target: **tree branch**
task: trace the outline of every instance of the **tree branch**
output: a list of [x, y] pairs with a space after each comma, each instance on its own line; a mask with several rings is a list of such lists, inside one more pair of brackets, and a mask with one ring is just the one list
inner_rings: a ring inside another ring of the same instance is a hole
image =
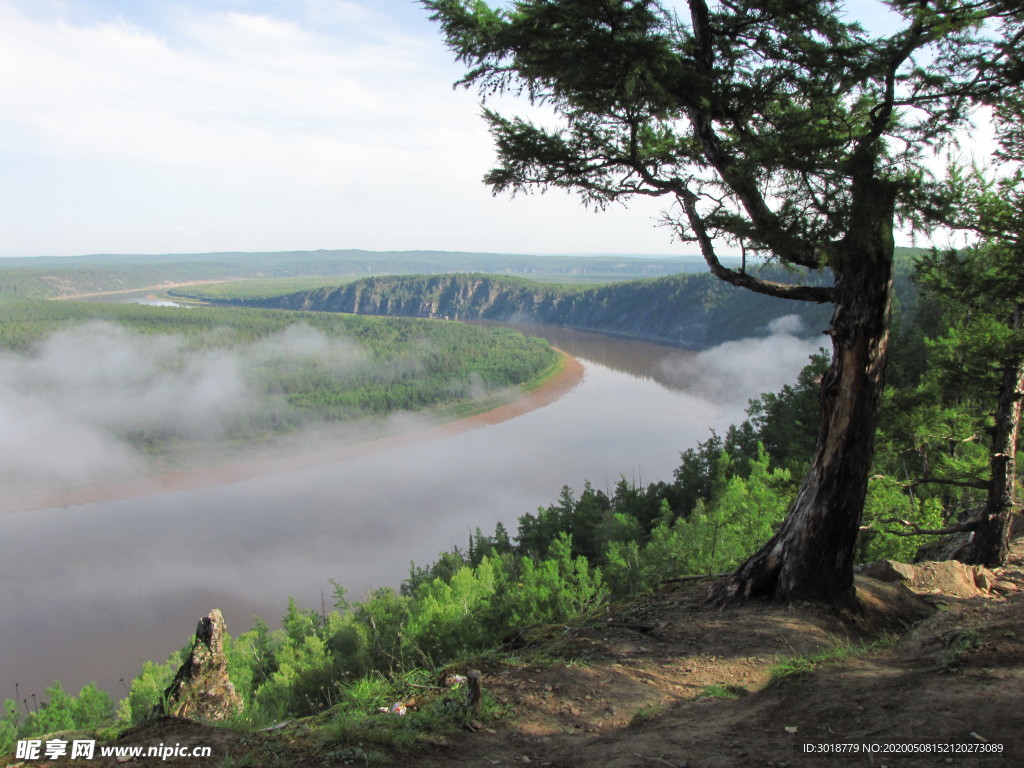
[[914, 488], [922, 484], [934, 484], [968, 488], [974, 488], [982, 490], [986, 490], [990, 487], [988, 482], [975, 480], [957, 480], [940, 478], [924, 477], [905, 484], [899, 484], [905, 488]]
[[686, 214], [689, 225], [700, 247], [703, 256], [711, 271], [716, 277], [737, 286], [756, 292], [781, 298], [822, 303], [829, 303], [835, 300], [834, 288], [826, 286], [813, 286], [789, 284], [770, 281], [755, 277], [745, 272], [737, 272], [724, 266], [718, 258], [711, 238], [696, 206], [697, 196], [691, 191], [685, 189], [676, 195]]
[[703, 77], [698, 82], [696, 93], [691, 92], [692, 85], [688, 83], [677, 90], [676, 96], [685, 107], [696, 138], [706, 159], [740, 202], [755, 227], [758, 238], [781, 259], [808, 268], [821, 267], [816, 250], [808, 242], [786, 231], [780, 226], [778, 218], [769, 206], [752, 173], [740, 167], [722, 145], [721, 139], [715, 130], [710, 110], [700, 102], [711, 100], [704, 82], [714, 79], [714, 51], [709, 8], [704, 0], [689, 0], [692, 27], [697, 50], [696, 57], [697, 70]]
[[913, 529], [909, 531], [889, 530], [880, 531], [872, 526], [861, 526], [858, 530], [863, 531], [885, 533], [900, 536], [937, 535], [947, 535], [955, 533], [975, 531], [980, 525], [981, 520], [972, 520], [939, 529], [925, 529], [913, 522], [898, 518], [886, 518], [878, 521], [878, 523], [888, 523], [899, 524]]

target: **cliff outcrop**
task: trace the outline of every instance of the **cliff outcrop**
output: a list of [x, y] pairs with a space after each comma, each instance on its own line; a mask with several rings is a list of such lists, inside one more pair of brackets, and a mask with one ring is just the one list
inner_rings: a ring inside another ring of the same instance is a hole
[[483, 274], [463, 274], [382, 276], [357, 280], [341, 286], [304, 291], [266, 299], [225, 302], [270, 308], [390, 316], [546, 324], [606, 333], [696, 349], [763, 333], [771, 321], [786, 315], [799, 314], [808, 333], [815, 333], [828, 323], [829, 307], [777, 299], [736, 288], [708, 274], [681, 274], [668, 277], [582, 287], [544, 284], [522, 279]]

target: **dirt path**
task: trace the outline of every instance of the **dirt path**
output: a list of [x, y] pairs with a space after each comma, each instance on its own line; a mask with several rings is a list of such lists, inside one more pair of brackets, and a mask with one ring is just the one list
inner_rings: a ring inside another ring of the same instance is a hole
[[212, 465], [166, 472], [151, 476], [54, 492], [0, 496], [0, 513], [132, 498], [158, 493], [233, 483], [256, 477], [284, 473], [379, 452], [431, 439], [443, 434], [456, 434], [508, 421], [554, 402], [576, 387], [583, 380], [583, 365], [562, 350], [557, 350], [562, 356], [561, 369], [540, 386], [488, 411], [452, 421], [439, 423], [424, 423], [423, 427], [375, 439], [341, 444], [306, 452], [292, 450], [276, 455], [272, 447], [266, 458], [250, 459], [229, 459]]

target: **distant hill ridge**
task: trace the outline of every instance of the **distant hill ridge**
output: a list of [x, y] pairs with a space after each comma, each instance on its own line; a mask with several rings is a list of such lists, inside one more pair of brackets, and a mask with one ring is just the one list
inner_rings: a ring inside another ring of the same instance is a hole
[[426, 274], [470, 272], [525, 276], [540, 280], [604, 282], [706, 270], [701, 257], [653, 258], [626, 256], [554, 256], [432, 251], [404, 251], [380, 252], [350, 249], [321, 251], [139, 255], [100, 254], [87, 256], [11, 258], [0, 258], [0, 300], [14, 298], [39, 298], [150, 287], [171, 283], [316, 276], [361, 277], [390, 274]]

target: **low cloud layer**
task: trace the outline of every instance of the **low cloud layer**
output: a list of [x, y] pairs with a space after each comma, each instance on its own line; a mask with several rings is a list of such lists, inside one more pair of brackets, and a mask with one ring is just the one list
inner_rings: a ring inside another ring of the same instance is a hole
[[[58, 332], [36, 346], [29, 354], [0, 353], [0, 483], [15, 493], [36, 493], [142, 477], [154, 472], [146, 441], [172, 438], [189, 449], [220, 450], [218, 442], [240, 423], [266, 423], [270, 417], [290, 413], [283, 396], [264, 395], [266, 370], [300, 370], [308, 364], [335, 377], [371, 371], [381, 381], [420, 365], [415, 355], [403, 359], [401, 372], [376, 365], [354, 341], [329, 337], [301, 323], [248, 344], [213, 344], [197, 349], [183, 335], [143, 334], [112, 323], [92, 322]], [[691, 392], [739, 419], [748, 399], [790, 383], [821, 344], [795, 335], [803, 331], [798, 317], [786, 316], [770, 323], [767, 336], [732, 342], [698, 353], [654, 355], [650, 363], [656, 379], [672, 388]], [[319, 438], [365, 437], [364, 424], [320, 425], [281, 438], [277, 453], [316, 450]], [[394, 413], [385, 430], [392, 434], [423, 429], [424, 416]], [[489, 394], [478, 376], [462, 383], [462, 394], [480, 398]]]
[[788, 315], [772, 321], [766, 328], [767, 336], [744, 339], [726, 343], [698, 353], [690, 359], [667, 358], [662, 362], [660, 373], [675, 386], [695, 390], [715, 403], [726, 404], [742, 403], [765, 392], [776, 392], [783, 386], [794, 382], [797, 373], [823, 345], [818, 338], [807, 339], [797, 335], [805, 331], [801, 317], [794, 315]]
[[183, 336], [139, 333], [114, 324], [95, 321], [53, 334], [27, 355], [0, 353], [0, 480], [10, 489], [58, 487], [136, 477], [147, 469], [144, 455], [129, 444], [129, 435], [142, 444], [148, 437], [172, 434], [183, 440], [218, 440], [238, 420], [285, 404], [266, 401], [259, 391], [260, 372], [276, 365], [300, 365], [309, 360], [338, 375], [367, 367], [367, 356], [351, 341], [330, 338], [308, 326], [297, 325], [243, 347], [191, 349]]

